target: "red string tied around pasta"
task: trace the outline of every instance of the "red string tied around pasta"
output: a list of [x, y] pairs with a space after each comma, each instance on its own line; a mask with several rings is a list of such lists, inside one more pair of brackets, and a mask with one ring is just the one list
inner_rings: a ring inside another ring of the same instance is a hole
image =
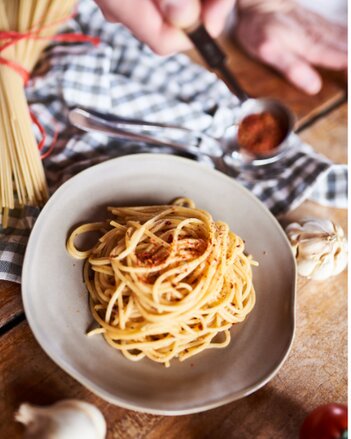
[[[44, 40], [48, 40], [62, 42], [87, 42], [97, 46], [100, 42], [100, 38], [78, 33], [74, 33], [60, 34], [52, 36], [45, 36], [41, 35], [42, 32], [50, 27], [66, 21], [75, 15], [71, 14], [63, 19], [49, 24], [45, 26], [38, 26], [25, 32], [11, 31], [0, 31], [0, 41], [4, 41], [4, 43], [0, 45], [0, 64], [11, 68], [21, 76], [25, 86], [30, 78], [30, 72], [20, 64], [1, 55], [4, 50], [15, 44], [25, 39]], [[41, 134], [42, 138], [38, 145], [38, 149], [42, 151], [47, 137], [45, 129], [36, 116], [31, 112], [30, 112], [33, 123], [37, 126]], [[42, 159], [43, 159], [49, 156], [54, 148], [58, 137], [58, 131], [55, 129], [52, 143], [45, 153], [40, 154]]]

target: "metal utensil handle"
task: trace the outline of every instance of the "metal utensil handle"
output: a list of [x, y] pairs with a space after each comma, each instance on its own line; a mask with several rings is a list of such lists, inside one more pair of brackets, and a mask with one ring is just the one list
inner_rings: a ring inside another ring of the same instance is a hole
[[223, 152], [221, 146], [217, 140], [199, 131], [192, 130], [174, 125], [152, 123], [134, 119], [128, 119], [113, 115], [103, 114], [93, 111], [89, 111], [79, 108], [75, 108], [69, 112], [69, 119], [72, 124], [84, 130], [88, 129], [102, 131], [111, 133], [128, 134], [128, 138], [134, 137], [135, 140], [143, 140], [146, 142], [162, 145], [169, 146], [196, 154], [205, 154], [218, 157], [222, 156]]
[[104, 119], [81, 109], [75, 109], [70, 111], [69, 116], [69, 121], [75, 126], [87, 132], [99, 132], [115, 138], [133, 140], [150, 144], [171, 147], [180, 151], [191, 153], [198, 156], [208, 155], [210, 157], [221, 157], [223, 152], [215, 139], [211, 139], [213, 143], [217, 143], [217, 149], [213, 148], [213, 155], [210, 150], [205, 152], [199, 147], [171, 140], [161, 140], [155, 136], [135, 132], [135, 131], [120, 128], [112, 122]]
[[[74, 113], [84, 114], [86, 116], [91, 115], [101, 119], [101, 122], [106, 123], [112, 123], [114, 127], [118, 125], [121, 129], [134, 127], [141, 128], [145, 127], [148, 128], [152, 128], [171, 129], [173, 133], [177, 131], [181, 134], [193, 134], [196, 132], [188, 128], [177, 125], [167, 123], [153, 122], [146, 121], [144, 120], [118, 116], [114, 114], [103, 113], [93, 110], [89, 109], [89, 111], [85, 110], [81, 108], [75, 108], [71, 110], [72, 115]], [[196, 131], [197, 135], [201, 135], [206, 136], [202, 132], [197, 132]]]

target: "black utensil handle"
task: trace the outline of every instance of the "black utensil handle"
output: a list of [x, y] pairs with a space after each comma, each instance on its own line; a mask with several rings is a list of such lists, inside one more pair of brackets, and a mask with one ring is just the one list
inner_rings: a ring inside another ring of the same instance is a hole
[[236, 79], [232, 73], [228, 68], [226, 64], [222, 64], [219, 69], [220, 72], [223, 80], [228, 87], [238, 98], [241, 102], [242, 102], [246, 101], [249, 97], [239, 84]]
[[218, 68], [225, 62], [226, 58], [225, 54], [208, 33], [204, 26], [201, 24], [194, 29], [186, 32], [188, 36], [202, 56], [208, 65], [212, 68]]
[[226, 55], [209, 34], [203, 25], [199, 23], [196, 27], [186, 31], [187, 35], [210, 68], [218, 71], [222, 74], [222, 78], [230, 90], [234, 92], [240, 101], [245, 101], [248, 97], [226, 65]]

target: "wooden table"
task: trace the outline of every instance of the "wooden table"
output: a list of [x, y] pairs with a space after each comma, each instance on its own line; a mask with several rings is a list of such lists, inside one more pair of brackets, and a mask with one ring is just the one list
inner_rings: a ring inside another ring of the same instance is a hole
[[[296, 438], [302, 421], [307, 413], [320, 404], [331, 402], [347, 402], [347, 274], [343, 274], [320, 283], [299, 277], [297, 293], [297, 322], [296, 335], [292, 350], [285, 364], [271, 382], [255, 393], [244, 399], [204, 413], [178, 417], [165, 417], [138, 413], [110, 405], [86, 389], [56, 366], [45, 354], [34, 339], [24, 316], [19, 285], [0, 280], [0, 386], [1, 390], [0, 407], [0, 437], [15, 439], [21, 437], [23, 427], [13, 421], [14, 412], [21, 402], [26, 401], [39, 404], [48, 404], [63, 398], [80, 398], [97, 405], [106, 417], [108, 428], [108, 439], [116, 438], [127, 439], [145, 438], [149, 439], [170, 438], [219, 439], [236, 438], [245, 439]], [[324, 72], [324, 88], [316, 97], [309, 97], [298, 91], [271, 70], [255, 62], [227, 41], [222, 41], [231, 55], [232, 69], [237, 73], [248, 93], [257, 96], [272, 96], [281, 99], [296, 112], [301, 136], [318, 150], [336, 162], [345, 163], [347, 159], [346, 119], [347, 115], [345, 76]], [[337, 222], [346, 230], [347, 212], [339, 209], [325, 208], [311, 202], [305, 202], [302, 206], [280, 219], [286, 222], [307, 215], [329, 218]]]

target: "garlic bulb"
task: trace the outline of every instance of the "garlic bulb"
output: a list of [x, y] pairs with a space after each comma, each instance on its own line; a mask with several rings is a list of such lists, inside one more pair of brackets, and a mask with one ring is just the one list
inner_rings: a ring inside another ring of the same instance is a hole
[[331, 276], [336, 275], [343, 271], [347, 264], [348, 257], [347, 254], [347, 242], [342, 228], [329, 220], [323, 219], [312, 218], [303, 220], [299, 223], [292, 223], [286, 228], [286, 232], [290, 241], [297, 263], [298, 272], [301, 276], [305, 276], [317, 280], [324, 280]]
[[106, 435], [106, 422], [101, 412], [94, 405], [78, 400], [62, 400], [50, 406], [42, 407], [32, 405], [28, 403], [22, 403], [14, 418], [27, 426], [26, 432], [23, 438], [27, 439], [104, 439]]

